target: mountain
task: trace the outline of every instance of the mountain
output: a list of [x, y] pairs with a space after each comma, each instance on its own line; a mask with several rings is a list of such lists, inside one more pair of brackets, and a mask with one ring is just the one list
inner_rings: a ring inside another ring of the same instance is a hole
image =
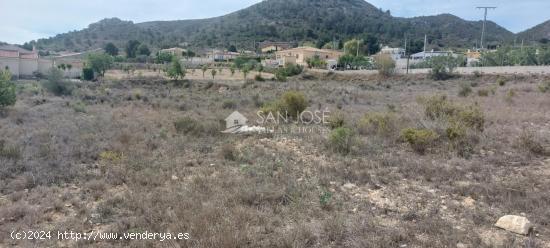
[[[256, 42], [267, 40], [276, 41], [313, 42], [320, 46], [335, 39], [344, 40], [369, 34], [375, 36], [384, 44], [403, 45], [405, 34], [415, 42], [423, 42], [425, 33], [428, 37], [431, 48], [450, 47], [473, 47], [481, 33], [482, 22], [464, 20], [450, 14], [410, 18], [399, 18], [391, 16], [390, 11], [385, 12], [362, 0], [266, 0], [245, 9], [219, 17], [197, 20], [161, 21], [138, 23], [120, 20], [116, 18], [106, 19], [94, 24], [83, 30], [61, 34], [51, 38], [36, 41], [39, 49], [63, 50], [82, 50], [101, 47], [108, 42], [113, 42], [121, 49], [129, 39], [135, 39], [155, 47], [165, 47], [174, 46], [185, 42], [196, 48], [213, 47], [227, 47], [235, 44], [238, 48], [251, 49]], [[486, 38], [489, 44], [513, 40], [514, 34], [489, 21]]]
[[518, 35], [519, 38], [522, 39], [529, 41], [538, 41], [542, 43], [549, 43], [550, 39], [550, 20], [547, 21], [527, 30], [520, 33]]

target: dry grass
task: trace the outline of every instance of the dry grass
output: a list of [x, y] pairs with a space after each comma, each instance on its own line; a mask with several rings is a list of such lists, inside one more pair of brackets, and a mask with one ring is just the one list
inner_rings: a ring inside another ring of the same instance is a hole
[[[70, 96], [58, 97], [36, 90], [33, 82], [22, 82], [16, 106], [7, 110], [0, 119], [0, 246], [29, 247], [34, 243], [11, 241], [6, 234], [14, 229], [137, 232], [189, 232], [192, 240], [175, 242], [135, 241], [61, 242], [70, 247], [398, 247], [456, 247], [459, 243], [472, 247], [547, 247], [550, 243], [550, 179], [548, 95], [535, 89], [545, 78], [506, 78], [506, 84], [497, 87], [497, 77], [465, 78], [436, 82], [417, 76], [387, 78], [347, 78], [342, 75], [315, 75], [314, 80], [291, 79], [287, 82], [249, 82], [245, 84], [198, 81], [193, 80], [177, 83], [160, 79], [109, 80], [99, 83], [81, 83]], [[236, 110], [250, 117], [266, 102], [272, 102], [288, 91], [304, 92], [309, 110], [329, 110], [336, 115], [332, 120], [333, 127], [351, 130], [333, 139], [338, 148], [332, 147], [330, 134], [292, 135], [222, 135], [225, 117]], [[429, 118], [418, 98], [429, 98], [435, 95], [446, 95], [448, 100], [463, 110], [475, 105], [484, 115], [483, 123], [467, 114], [464, 120], [476, 120], [460, 139], [453, 139], [447, 132], [455, 118]], [[504, 214], [525, 214], [536, 226], [536, 236], [522, 238], [492, 226]], [[438, 136], [420, 153], [415, 152], [402, 136], [401, 131], [408, 128], [433, 131]], [[464, 82], [483, 89], [495, 88], [495, 94], [457, 94]], [[40, 246], [60, 246], [57, 241], [43, 241]], [[513, 102], [506, 99], [510, 90], [514, 90]], [[75, 111], [75, 103], [85, 107], [85, 111]], [[457, 149], [467, 145], [467, 151]]]

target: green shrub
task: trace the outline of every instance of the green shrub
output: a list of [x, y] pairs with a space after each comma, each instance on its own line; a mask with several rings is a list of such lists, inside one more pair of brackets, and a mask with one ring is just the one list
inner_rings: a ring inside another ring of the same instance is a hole
[[297, 117], [300, 114], [307, 108], [308, 104], [306, 99], [303, 93], [294, 91], [291, 91], [284, 93], [282, 97], [282, 101], [284, 108], [284, 109], [288, 114], [289, 115], [293, 117]]
[[359, 121], [358, 126], [359, 133], [365, 135], [373, 134], [380, 135], [390, 135], [395, 128], [394, 117], [391, 113], [368, 113]]
[[94, 79], [94, 73], [93, 69], [89, 68], [83, 68], [82, 71], [82, 79], [88, 81], [90, 81]]
[[257, 81], [262, 82], [266, 80], [261, 76], [263, 75], [259, 75], [259, 74], [255, 76], [255, 81]]
[[505, 78], [503, 77], [498, 77], [497, 82], [498, 85], [501, 86], [505, 86], [507, 82]]
[[279, 69], [279, 70], [276, 71], [275, 76], [276, 80], [280, 82], [285, 82], [287, 81], [287, 77], [284, 71]]
[[277, 101], [265, 104], [264, 105], [261, 110], [265, 113], [270, 113], [268, 112], [274, 113], [279, 112], [279, 113], [288, 117], [295, 118], [299, 116], [307, 107], [308, 103], [304, 95], [300, 92], [290, 91], [283, 94], [281, 98]]
[[478, 96], [483, 97], [487, 97], [489, 94], [489, 90], [487, 89], [479, 89], [478, 92]]
[[300, 65], [290, 64], [285, 67], [286, 75], [289, 76], [293, 76], [300, 75], [303, 71], [303, 67]]
[[14, 105], [16, 101], [16, 89], [15, 85], [11, 80], [11, 76], [10, 72], [6, 70], [7, 71], [0, 71], [0, 109], [4, 107]]
[[458, 94], [461, 97], [465, 97], [469, 96], [472, 92], [472, 89], [470, 85], [465, 83], [464, 83], [462, 84], [461, 85], [460, 90]]
[[455, 114], [459, 109], [448, 101], [446, 96], [442, 95], [440, 96], [433, 96], [429, 98], [419, 98], [419, 102], [425, 106], [425, 114], [428, 119], [434, 120], [442, 118], [446, 118]]
[[430, 77], [435, 80], [445, 80], [453, 77], [453, 71], [460, 63], [461, 58], [455, 58], [451, 56], [440, 56], [436, 57], [429, 58], [429, 63], [431, 67]]
[[283, 68], [279, 68], [275, 73], [276, 78], [277, 80], [282, 82], [286, 81], [287, 77], [291, 77], [293, 76], [300, 75], [303, 71], [303, 67], [299, 65], [289, 64]]
[[113, 57], [107, 54], [101, 53], [92, 53], [88, 55], [87, 62], [87, 66], [93, 70], [93, 71], [99, 75], [104, 76], [105, 72], [112, 67], [113, 63]]
[[324, 190], [319, 196], [319, 200], [320, 204], [323, 209], [326, 209], [330, 208], [330, 204], [332, 197], [332, 193], [329, 191]]
[[413, 150], [423, 155], [427, 149], [434, 144], [439, 137], [434, 131], [427, 129], [420, 129], [409, 128], [402, 130], [401, 134], [403, 139], [413, 148]]
[[475, 129], [477, 131], [483, 132], [484, 130], [485, 118], [483, 113], [479, 107], [475, 106], [470, 106], [459, 110], [455, 118], [456, 118], [456, 122], [457, 122], [469, 128]]
[[329, 147], [334, 151], [345, 155], [350, 153], [353, 145], [354, 143], [354, 135], [353, 131], [349, 128], [344, 127], [340, 127], [335, 129], [330, 133], [329, 138]]
[[312, 58], [307, 58], [306, 61], [308, 68], [312, 68], [325, 69], [327, 68], [327, 62], [324, 60], [320, 59], [320, 55], [316, 55]]
[[200, 134], [203, 130], [203, 127], [200, 122], [190, 117], [184, 117], [179, 119], [174, 122], [174, 126], [175, 128], [177, 133], [184, 134], [191, 134], [196, 135]]
[[453, 123], [445, 130], [447, 136], [451, 141], [455, 141], [461, 139], [466, 136], [466, 128], [458, 123]]
[[72, 95], [72, 93], [74, 89], [74, 85], [73, 83], [69, 81], [64, 79], [62, 73], [59, 69], [55, 68], [51, 68], [48, 75], [48, 79], [44, 84], [43, 82], [43, 87], [49, 91], [50, 92], [57, 96], [63, 96]]

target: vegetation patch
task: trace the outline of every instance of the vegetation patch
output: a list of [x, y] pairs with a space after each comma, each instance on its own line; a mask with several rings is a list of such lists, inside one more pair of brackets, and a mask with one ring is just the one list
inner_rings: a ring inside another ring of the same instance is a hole
[[345, 127], [340, 127], [335, 129], [330, 133], [328, 143], [329, 148], [338, 153], [345, 155], [350, 153], [355, 143], [355, 137], [354, 139], [355, 134], [352, 129]]
[[56, 68], [51, 68], [48, 74], [48, 79], [47, 81], [43, 83], [43, 87], [49, 91], [51, 93], [57, 96], [71, 96], [75, 87], [74, 83], [71, 82], [63, 77], [63, 72], [60, 70]]
[[401, 135], [404, 140], [412, 147], [414, 151], [418, 152], [420, 154], [424, 154], [428, 148], [434, 145], [435, 141], [439, 138], [438, 134], [431, 130], [427, 129], [422, 129], [408, 128], [401, 131]]
[[363, 118], [361, 118], [358, 123], [358, 129], [360, 134], [367, 135], [372, 135], [370, 134], [387, 136], [392, 134], [395, 130], [396, 127], [395, 122], [396, 117], [392, 113], [386, 112], [374, 112], [366, 114]]
[[304, 94], [300, 92], [294, 91], [288, 91], [283, 94], [279, 100], [265, 104], [262, 108], [263, 113], [270, 113], [274, 114], [279, 113], [282, 115], [287, 115], [285, 117], [298, 118], [301, 113], [308, 107], [308, 102]]
[[14, 83], [10, 81], [11, 79], [11, 74], [7, 70], [5, 71], [0, 71], [0, 109], [4, 107], [14, 105], [16, 101], [16, 88]]

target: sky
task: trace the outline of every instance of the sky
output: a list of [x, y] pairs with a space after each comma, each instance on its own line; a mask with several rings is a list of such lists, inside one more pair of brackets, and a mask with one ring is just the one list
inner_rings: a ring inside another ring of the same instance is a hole
[[[90, 24], [98, 21], [104, 18], [117, 17], [124, 20], [130, 20], [137, 23], [146, 21], [194, 19], [220, 16], [244, 8], [262, 1], [259, 0], [116, 0], [0, 0], [0, 41], [16, 44], [21, 44], [35, 39], [51, 37], [57, 34], [85, 28]], [[385, 10], [390, 10], [393, 16], [406, 17], [451, 13], [467, 20], [479, 20], [483, 18], [483, 11], [474, 9], [477, 6], [498, 6], [498, 9], [489, 12], [489, 19], [513, 32], [520, 32], [550, 19], [550, 0], [399, 0], [369, 0], [370, 3]]]

